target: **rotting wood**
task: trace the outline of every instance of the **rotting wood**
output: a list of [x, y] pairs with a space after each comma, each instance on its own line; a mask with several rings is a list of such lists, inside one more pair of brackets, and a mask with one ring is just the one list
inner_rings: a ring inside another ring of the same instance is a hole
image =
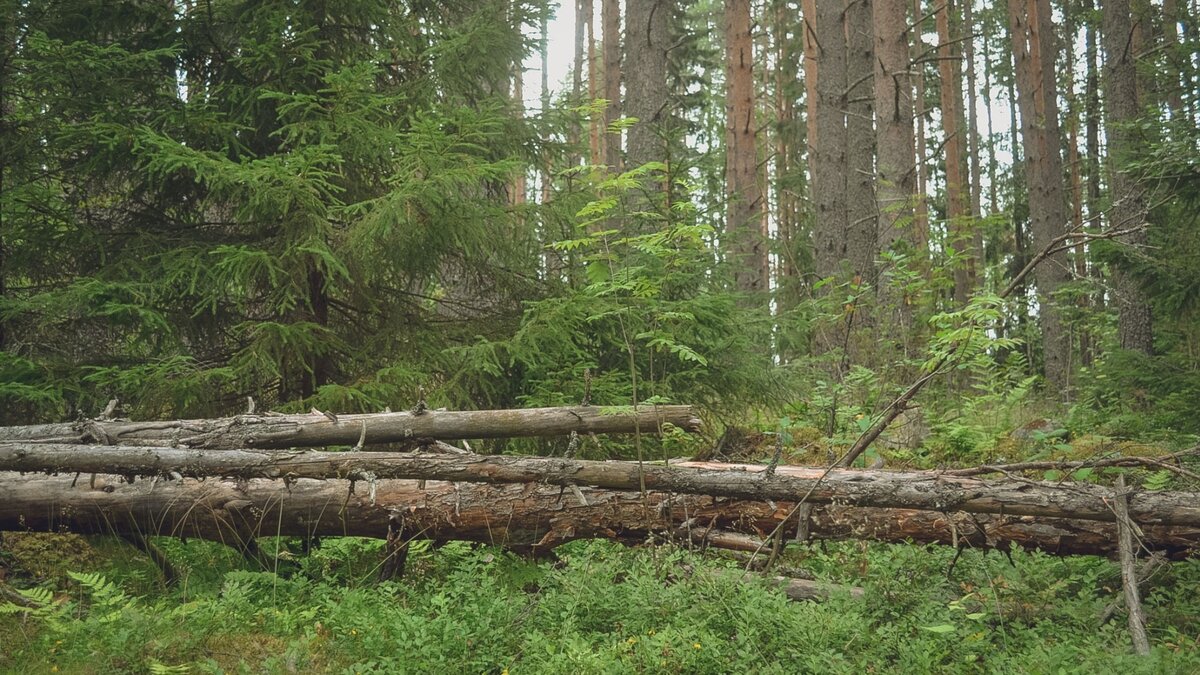
[[[619, 490], [651, 490], [742, 499], [791, 501], [871, 507], [904, 508], [950, 512], [985, 513], [1115, 521], [1109, 488], [1087, 483], [1056, 483], [1010, 478], [989, 480], [927, 472], [781, 467], [771, 476], [760, 465], [689, 462], [666, 466], [619, 461], [605, 462], [560, 458], [409, 453], [234, 450], [214, 452], [168, 448], [52, 444], [0, 443], [0, 471], [105, 473], [132, 476], [222, 476], [242, 478], [345, 478], [363, 481], [392, 478], [494, 483], [543, 483], [568, 488], [588, 486]], [[1200, 495], [1193, 492], [1140, 492], [1130, 499], [1129, 512], [1139, 523], [1200, 526]]]
[[[521, 551], [543, 551], [576, 539], [603, 538], [634, 545], [650, 538], [684, 540], [690, 535], [695, 545], [752, 552], [794, 507], [793, 501], [776, 503], [649, 492], [644, 500], [637, 492], [579, 487], [580, 498], [572, 491], [544, 484], [494, 485], [429, 481], [423, 491], [416, 480], [378, 480], [373, 486], [357, 483], [352, 491], [347, 481], [194, 479], [127, 482], [118, 476], [100, 475], [93, 480], [0, 473], [0, 530], [138, 534], [208, 539], [240, 547], [262, 536], [364, 536], [384, 539], [402, 529], [402, 539], [461, 540], [495, 544]], [[1016, 546], [1061, 555], [1086, 554], [1113, 557], [1118, 551], [1115, 524], [1096, 521], [836, 506], [816, 506], [808, 525], [813, 539], [851, 539], [952, 545], [984, 549]], [[1141, 545], [1170, 559], [1184, 558], [1200, 548], [1200, 527], [1144, 525]]]
[[106, 445], [163, 446], [205, 449], [310, 447], [415, 442], [422, 439], [444, 440], [557, 436], [572, 433], [658, 433], [668, 424], [692, 433], [700, 429], [701, 422], [692, 406], [665, 405], [661, 406], [621, 407], [585, 406], [498, 410], [460, 411], [432, 410], [339, 415], [317, 412], [305, 414], [245, 414], [225, 418], [164, 421], [139, 421], [98, 419], [75, 422], [8, 427], [0, 427], [0, 441], [60, 443], [97, 443]]
[[1150, 655], [1150, 647], [1146, 629], [1145, 618], [1141, 602], [1135, 563], [1135, 531], [1139, 528], [1131, 517], [1129, 507], [1129, 498], [1132, 493], [1126, 486], [1124, 475], [1118, 475], [1113, 498], [1118, 533], [1119, 557], [1122, 573], [1122, 585], [1128, 616], [1128, 624], [1135, 653], [1142, 656]]

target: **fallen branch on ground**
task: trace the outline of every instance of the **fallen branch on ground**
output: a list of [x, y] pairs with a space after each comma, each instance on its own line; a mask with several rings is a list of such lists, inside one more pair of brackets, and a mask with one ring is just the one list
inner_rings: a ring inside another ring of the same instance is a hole
[[668, 424], [692, 433], [702, 425], [692, 407], [680, 405], [642, 406], [636, 412], [629, 406], [612, 407], [586, 406], [503, 410], [394, 412], [338, 415], [316, 411], [308, 414], [245, 414], [227, 418], [140, 422], [103, 419], [26, 426], [0, 427], [0, 442], [79, 443], [136, 446], [163, 446], [208, 449], [309, 447], [414, 442], [423, 439], [447, 440], [522, 437], [566, 436], [571, 433], [659, 433]]

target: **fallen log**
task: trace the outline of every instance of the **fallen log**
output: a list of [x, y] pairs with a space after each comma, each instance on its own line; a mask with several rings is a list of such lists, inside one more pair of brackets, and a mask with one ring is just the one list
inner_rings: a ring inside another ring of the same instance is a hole
[[245, 414], [226, 418], [164, 421], [94, 420], [0, 428], [0, 442], [23, 442], [182, 447], [201, 449], [314, 447], [320, 446], [377, 444], [432, 439], [444, 440], [558, 436], [576, 433], [658, 433], [668, 424], [690, 432], [698, 431], [702, 423], [691, 406], [666, 405], [637, 408], [588, 406], [502, 410], [394, 412], [338, 415], [316, 412], [305, 414]]
[[[648, 492], [644, 497], [636, 492], [581, 487], [575, 491], [547, 485], [492, 485], [428, 481], [424, 490], [416, 480], [378, 480], [371, 486], [359, 482], [352, 491], [349, 482], [300, 479], [286, 484], [277, 480], [141, 480], [131, 484], [116, 475], [88, 478], [0, 475], [0, 530], [133, 534], [207, 539], [237, 546], [264, 536], [359, 536], [384, 538], [397, 531], [405, 538], [476, 541], [537, 553], [575, 539], [604, 538], [627, 544], [643, 543], [651, 536], [718, 548], [754, 551], [795, 504]], [[1118, 550], [1115, 524], [1093, 521], [818, 505], [808, 526], [813, 539], [862, 539], [1008, 549], [1012, 545], [1061, 555], [1086, 554], [1113, 557]], [[1185, 557], [1200, 548], [1200, 527], [1143, 526], [1142, 547], [1174, 558]]]
[[[2, 443], [0, 447], [0, 471], [105, 473], [132, 476], [224, 476], [242, 478], [346, 478], [360, 480], [399, 478], [494, 483], [545, 483], [563, 487], [588, 486], [619, 490], [648, 490], [747, 499], [975, 513], [983, 513], [1113, 521], [1112, 489], [1095, 484], [1042, 482], [1015, 478], [989, 480], [927, 472], [782, 467], [770, 474], [763, 466], [698, 462], [661, 465], [535, 457], [362, 452], [276, 451], [244, 449], [213, 452], [167, 448], [50, 444]], [[1144, 491], [1129, 495], [1129, 515], [1139, 524], [1200, 526], [1200, 494]]]

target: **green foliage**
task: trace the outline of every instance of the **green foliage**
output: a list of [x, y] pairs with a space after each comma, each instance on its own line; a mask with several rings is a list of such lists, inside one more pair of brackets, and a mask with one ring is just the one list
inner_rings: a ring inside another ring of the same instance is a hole
[[[788, 559], [834, 582], [864, 586], [866, 599], [837, 595], [822, 604], [793, 602], [757, 578], [744, 579], [739, 565], [669, 547], [631, 550], [600, 542], [577, 542], [561, 548], [558, 565], [536, 564], [493, 549], [459, 545], [413, 550], [404, 582], [378, 584], [327, 576], [319, 565], [285, 579], [268, 572], [220, 569], [207, 591], [178, 590], [135, 597], [120, 589], [124, 583], [95, 573], [73, 574], [77, 587], [55, 603], [47, 590], [32, 593], [43, 605], [33, 611], [2, 605], [0, 631], [13, 622], [26, 622], [25, 634], [0, 656], [0, 669], [25, 671], [98, 669], [107, 672], [220, 672], [224, 671], [407, 672], [453, 669], [475, 672], [726, 672], [860, 672], [871, 667], [906, 672], [1094, 672], [1114, 664], [1131, 672], [1183, 672], [1197, 668], [1195, 638], [1200, 568], [1192, 561], [1178, 562], [1152, 584], [1146, 598], [1154, 652], [1143, 662], [1130, 655], [1123, 621], [1097, 625], [1099, 614], [1120, 592], [1120, 571], [1109, 561], [1014, 552], [1009, 557], [966, 550], [946, 577], [954, 551], [945, 547], [833, 544], [799, 550]], [[362, 540], [348, 540], [341, 552], [357, 551]], [[330, 540], [313, 553], [344, 544]]]

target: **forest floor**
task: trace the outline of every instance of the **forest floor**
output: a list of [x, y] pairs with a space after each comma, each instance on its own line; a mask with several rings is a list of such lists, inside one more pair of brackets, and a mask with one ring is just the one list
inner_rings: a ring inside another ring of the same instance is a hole
[[11, 611], [0, 616], [0, 671], [19, 673], [204, 673], [237, 672], [369, 673], [432, 672], [496, 673], [953, 672], [1200, 672], [1200, 559], [1163, 567], [1149, 583], [1145, 601], [1154, 649], [1145, 659], [1132, 655], [1123, 610], [1112, 605], [1121, 597], [1119, 567], [1106, 559], [966, 550], [956, 562], [951, 547], [850, 542], [809, 544], [787, 552], [785, 564], [810, 570], [817, 578], [866, 589], [860, 600], [843, 593], [821, 603], [790, 601], [764, 582], [744, 580], [736, 563], [718, 556], [669, 547], [626, 548], [606, 542], [576, 542], [560, 548], [556, 562], [533, 562], [490, 547], [414, 545], [406, 576], [399, 582], [376, 583], [381, 541], [331, 538], [302, 556], [297, 541], [281, 541], [280, 570], [255, 570], [228, 547], [199, 541], [156, 540], [182, 574], [178, 586], [166, 590], [152, 561], [119, 540], [58, 535], [7, 535], [6, 561], [56, 588], [56, 602], [30, 614]]

